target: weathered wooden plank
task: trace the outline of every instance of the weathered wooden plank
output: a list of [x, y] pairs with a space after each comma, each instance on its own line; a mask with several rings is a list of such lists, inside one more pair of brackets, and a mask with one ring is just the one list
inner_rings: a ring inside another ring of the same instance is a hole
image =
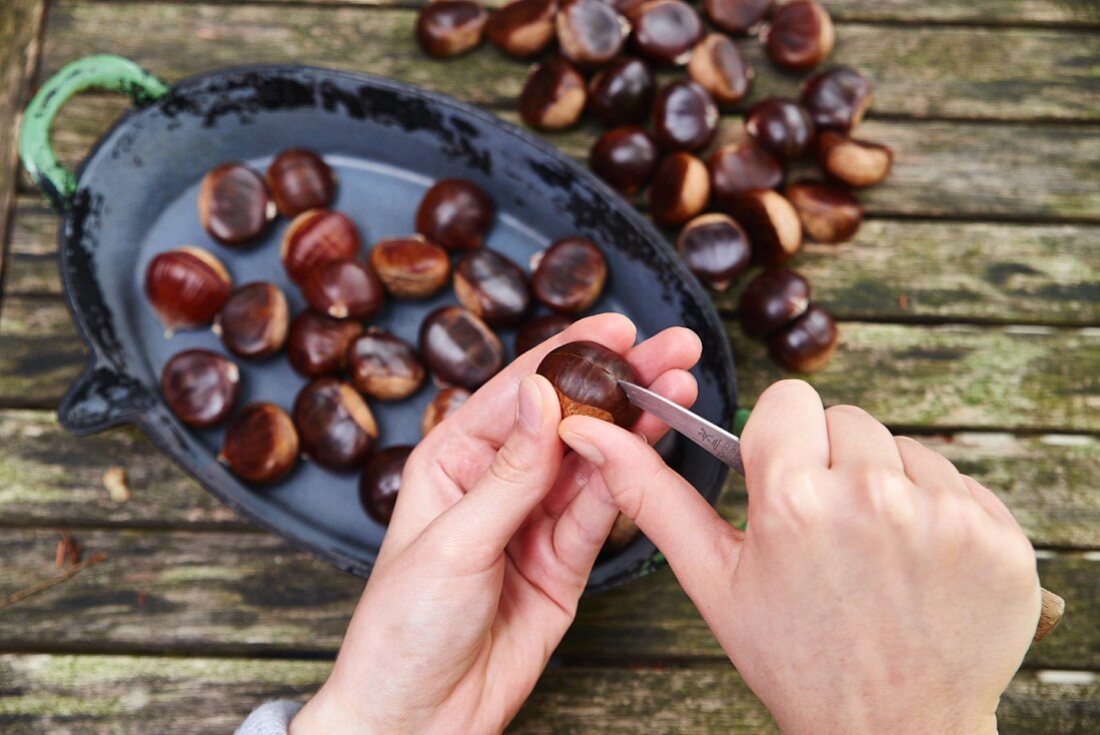
[[[367, 71], [425, 85], [482, 103], [515, 100], [527, 66], [488, 49], [442, 64], [426, 60], [412, 38], [413, 10], [374, 12], [360, 8], [288, 6], [275, 13], [263, 6], [184, 4], [95, 4], [64, 2], [52, 7], [46, 40], [44, 72], [49, 73], [71, 58], [107, 48], [133, 58], [166, 80], [243, 61], [285, 61], [336, 66]], [[1068, 30], [883, 26], [841, 23], [832, 62], [857, 64], [877, 82], [875, 111], [916, 116], [1095, 119], [1100, 111], [1100, 89], [1089, 81], [1100, 57], [1100, 46], [1092, 35]], [[741, 44], [749, 61], [757, 67], [756, 96], [792, 93], [798, 80], [772, 71], [756, 41]]]

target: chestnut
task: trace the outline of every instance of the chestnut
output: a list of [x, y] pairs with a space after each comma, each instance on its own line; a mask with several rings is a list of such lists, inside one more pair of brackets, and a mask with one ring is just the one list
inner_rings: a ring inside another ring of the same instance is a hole
[[716, 102], [727, 105], [738, 102], [748, 94], [754, 75], [752, 68], [746, 63], [734, 42], [726, 36], [718, 33], [710, 33], [695, 46], [688, 62], [688, 72], [691, 78], [709, 92]]
[[527, 58], [541, 53], [553, 40], [555, 33], [555, 21], [558, 5], [556, 0], [513, 0], [492, 13], [485, 25], [485, 33], [490, 43], [509, 55], [520, 58]]
[[846, 133], [858, 125], [871, 102], [872, 94], [870, 82], [862, 73], [848, 66], [838, 66], [811, 77], [803, 84], [800, 99], [802, 104], [809, 112], [817, 128]]
[[817, 153], [819, 165], [829, 177], [853, 187], [867, 187], [881, 182], [889, 173], [893, 160], [892, 150], [884, 145], [864, 140], [859, 140], [826, 130], [819, 138]]
[[723, 214], [711, 213], [699, 216], [689, 222], [680, 233], [676, 243], [676, 248], [687, 266], [701, 281], [720, 291], [724, 291], [736, 277], [747, 269], [751, 260], [751, 250], [748, 238], [744, 231], [734, 220]]
[[589, 165], [593, 172], [608, 184], [625, 195], [635, 194], [650, 181], [657, 164], [658, 151], [655, 141], [643, 128], [632, 126], [625, 126], [608, 131], [595, 141], [589, 155]]
[[805, 278], [793, 271], [783, 268], [762, 271], [749, 282], [741, 293], [738, 310], [743, 331], [750, 337], [763, 337], [774, 333], [806, 312], [810, 302], [810, 284]]
[[238, 366], [228, 359], [216, 353], [199, 349], [182, 351], [169, 359], [162, 369], [160, 381], [161, 391], [166, 403], [175, 415], [186, 425], [197, 428], [207, 428], [222, 422], [233, 408], [239, 395], [240, 373]]
[[440, 389], [425, 409], [420, 422], [420, 429], [422, 437], [426, 436], [440, 423], [460, 408], [471, 395], [469, 391], [459, 387], [452, 386]]
[[348, 376], [354, 386], [362, 393], [381, 400], [400, 400], [413, 394], [423, 382], [426, 372], [424, 366], [411, 345], [394, 335], [373, 328], [351, 342], [347, 349], [346, 360]]
[[271, 403], [261, 402], [248, 405], [231, 422], [227, 428], [218, 460], [244, 481], [255, 484], [270, 484], [286, 475], [296, 464], [299, 454], [299, 437], [291, 419], [281, 408]]
[[241, 286], [234, 290], [214, 321], [213, 331], [229, 351], [243, 358], [262, 359], [275, 354], [283, 347], [288, 333], [289, 309], [286, 297], [278, 287], [266, 282], [253, 282]]
[[807, 181], [789, 184], [785, 190], [785, 194], [798, 213], [804, 231], [809, 238], [817, 242], [826, 243], [837, 243], [849, 240], [857, 233], [862, 220], [862, 207], [856, 198], [845, 188], [822, 182]]
[[791, 161], [801, 158], [807, 151], [815, 136], [815, 126], [807, 110], [797, 103], [781, 99], [772, 98], [761, 101], [750, 107], [746, 114], [745, 121], [745, 131], [773, 156], [782, 161]]
[[443, 383], [475, 390], [497, 373], [503, 365], [503, 348], [498, 337], [478, 316], [461, 307], [452, 305], [442, 307], [429, 314], [421, 325], [419, 339], [420, 353], [431, 372]]
[[619, 513], [615, 520], [611, 529], [609, 535], [604, 544], [603, 552], [610, 553], [615, 553], [620, 551], [628, 545], [640, 534], [640, 530], [629, 517], [622, 513]]
[[612, 60], [621, 50], [628, 28], [626, 20], [609, 4], [600, 0], [567, 0], [560, 7], [556, 17], [556, 28], [560, 51], [565, 58], [578, 65], [587, 67], [600, 66]]
[[407, 237], [393, 238], [380, 241], [373, 246], [369, 258], [371, 266], [388, 293], [397, 298], [425, 298], [438, 292], [446, 285], [450, 275], [450, 261], [446, 250], [419, 235]]
[[519, 322], [530, 306], [531, 294], [526, 275], [521, 268], [503, 255], [487, 249], [466, 254], [456, 266], [454, 280], [455, 293], [460, 304], [490, 325], [510, 325]]
[[416, 26], [416, 37], [424, 52], [434, 58], [447, 58], [456, 56], [476, 48], [481, 43], [484, 29], [489, 17], [488, 12], [479, 4], [470, 0], [435, 0], [422, 8], [418, 16]]
[[353, 387], [332, 377], [322, 377], [314, 380], [301, 389], [295, 401], [293, 409], [293, 420], [305, 455], [323, 467], [334, 470], [346, 470], [361, 465], [373, 450], [378, 434], [378, 428], [370, 409]]
[[169, 335], [176, 329], [195, 328], [210, 324], [229, 297], [232, 285], [229, 275], [223, 264], [210, 252], [196, 247], [184, 247], [155, 255], [146, 268], [144, 287], [148, 301]]
[[280, 259], [291, 281], [300, 285], [311, 269], [322, 262], [341, 259], [354, 259], [360, 251], [360, 236], [353, 222], [342, 213], [324, 209], [313, 209], [300, 214], [291, 221], [283, 235], [280, 248]]
[[716, 104], [707, 91], [697, 82], [689, 80], [677, 80], [667, 85], [657, 94], [653, 108], [652, 121], [656, 139], [662, 148], [670, 150], [696, 150], [705, 146], [713, 139], [717, 129], [719, 114]]
[[729, 213], [746, 232], [752, 245], [753, 259], [755, 263], [765, 266], [779, 265], [792, 257], [801, 247], [803, 241], [801, 223], [797, 213], [789, 201], [777, 192], [769, 190], [752, 190], [732, 197], [726, 204]]
[[601, 295], [607, 278], [607, 265], [603, 255], [593, 242], [584, 237], [574, 236], [564, 238], [554, 242], [539, 257], [532, 276], [531, 284], [535, 297], [544, 305], [557, 312], [568, 314], [580, 313], [591, 307]]
[[292, 218], [310, 209], [330, 207], [335, 197], [337, 184], [336, 174], [317, 153], [303, 148], [292, 148], [283, 151], [275, 157], [266, 172], [266, 180], [281, 216]]
[[549, 352], [540, 363], [536, 372], [546, 378], [555, 388], [561, 405], [563, 418], [575, 415], [590, 416], [614, 423], [625, 428], [632, 427], [642, 412], [631, 403], [618, 383], [619, 379], [637, 384], [639, 378], [632, 366], [619, 354], [599, 344], [588, 341], [576, 341], [560, 346]]
[[777, 7], [772, 14], [771, 21], [762, 37], [768, 57], [780, 66], [793, 71], [806, 71], [818, 65], [832, 50], [834, 43], [834, 28], [828, 12], [818, 3], [813, 0], [792, 0]]
[[572, 324], [572, 320], [566, 316], [558, 314], [551, 314], [526, 321], [519, 327], [515, 340], [515, 352], [517, 357], [562, 332]]
[[764, 19], [774, 0], [704, 0], [703, 5], [704, 13], [716, 27], [729, 33], [739, 34], [744, 33]]
[[691, 55], [691, 50], [702, 35], [703, 28], [699, 16], [694, 8], [681, 0], [649, 0], [631, 15], [634, 45], [642, 55], [660, 63], [673, 64], [685, 64]]
[[308, 310], [300, 313], [291, 321], [286, 343], [288, 361], [297, 372], [309, 378], [336, 373], [344, 369], [348, 345], [363, 332], [362, 324], [349, 320], [338, 320], [323, 314]]
[[209, 235], [219, 243], [232, 246], [245, 243], [259, 236], [275, 217], [276, 209], [263, 179], [254, 171], [240, 163], [233, 162], [220, 165], [209, 171], [202, 180], [198, 196], [198, 208], [200, 223]]
[[656, 223], [664, 227], [680, 224], [692, 218], [706, 206], [710, 193], [710, 183], [706, 167], [697, 157], [685, 152], [676, 152], [666, 157], [658, 166], [648, 193], [648, 201], [651, 215]]
[[[546, 60], [532, 69], [520, 93], [518, 107], [522, 120], [531, 127], [546, 130], [560, 130], [571, 126], [579, 119], [585, 105], [586, 95], [584, 79], [572, 65], [563, 59], [554, 57]], [[599, 5], [604, 4], [599, 0], [591, 0]]]
[[361, 320], [371, 318], [383, 305], [383, 287], [375, 273], [362, 263], [349, 259], [323, 261], [308, 271], [301, 285], [302, 296], [311, 308], [338, 319], [350, 318]]
[[492, 224], [495, 208], [492, 199], [480, 186], [464, 179], [445, 179], [436, 182], [423, 196], [415, 214], [415, 230], [431, 242], [449, 250], [463, 250], [480, 248], [485, 235]]
[[594, 117], [605, 126], [611, 127], [644, 121], [650, 111], [655, 89], [654, 78], [647, 64], [637, 58], [623, 57], [612, 62], [594, 75], [588, 85], [587, 107]]
[[825, 366], [835, 350], [838, 337], [838, 331], [834, 318], [822, 307], [812, 304], [800, 317], [788, 324], [770, 337], [767, 342], [768, 351], [773, 360], [789, 370], [806, 373], [815, 371]]
[[390, 522], [400, 488], [405, 465], [414, 448], [410, 446], [394, 446], [382, 450], [373, 455], [365, 465], [360, 479], [359, 488], [360, 501], [364, 509], [371, 518], [379, 524], [386, 525]]
[[782, 165], [755, 142], [749, 141], [726, 144], [716, 149], [710, 156], [707, 163], [714, 195], [719, 202], [726, 202], [736, 195], [750, 190], [775, 188], [782, 182], [784, 174]]

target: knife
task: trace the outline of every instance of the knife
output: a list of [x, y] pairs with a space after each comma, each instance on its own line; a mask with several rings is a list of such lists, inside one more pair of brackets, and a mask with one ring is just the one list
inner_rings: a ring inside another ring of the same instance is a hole
[[[629, 382], [620, 380], [618, 384], [632, 404], [654, 416], [744, 477], [745, 472], [741, 454], [740, 439], [736, 436], [689, 410], [651, 391]], [[1065, 609], [1065, 599], [1041, 587], [1041, 611], [1033, 641], [1038, 641], [1047, 636], [1061, 622]]]

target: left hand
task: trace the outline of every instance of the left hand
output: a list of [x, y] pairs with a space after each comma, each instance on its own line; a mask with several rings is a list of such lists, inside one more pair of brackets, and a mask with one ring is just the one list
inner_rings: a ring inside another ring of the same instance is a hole
[[[567, 451], [557, 435], [561, 412], [553, 387], [534, 371], [547, 351], [572, 340], [594, 340], [626, 356], [644, 384], [684, 406], [695, 402], [697, 386], [687, 371], [700, 358], [701, 344], [691, 331], [674, 327], [634, 347], [635, 327], [622, 315], [604, 314], [581, 320], [557, 336], [521, 356], [486, 385], [420, 443], [407, 462], [397, 505], [374, 569], [349, 629], [329, 680], [292, 722], [291, 735], [361, 733], [499, 733], [518, 711], [571, 622], [594, 561], [618, 513], [599, 474], [579, 456]], [[633, 429], [653, 443], [666, 427], [645, 414]]]

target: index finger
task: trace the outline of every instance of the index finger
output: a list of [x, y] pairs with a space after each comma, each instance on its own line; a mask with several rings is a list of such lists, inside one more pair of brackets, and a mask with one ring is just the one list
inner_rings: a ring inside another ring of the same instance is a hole
[[826, 469], [830, 466], [830, 449], [825, 412], [819, 394], [807, 383], [800, 380], [783, 380], [772, 385], [762, 394], [754, 406], [742, 435], [742, 453], [746, 470], [747, 485], [751, 494], [753, 486], [762, 487], [769, 473], [782, 472], [803, 467]]

